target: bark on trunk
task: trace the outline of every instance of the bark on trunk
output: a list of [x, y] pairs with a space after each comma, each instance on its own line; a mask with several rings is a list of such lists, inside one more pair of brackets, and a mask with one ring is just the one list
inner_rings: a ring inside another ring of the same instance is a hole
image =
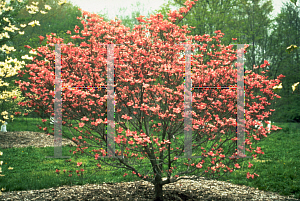
[[163, 192], [162, 185], [160, 183], [156, 183], [155, 186], [155, 197], [154, 201], [163, 201]]

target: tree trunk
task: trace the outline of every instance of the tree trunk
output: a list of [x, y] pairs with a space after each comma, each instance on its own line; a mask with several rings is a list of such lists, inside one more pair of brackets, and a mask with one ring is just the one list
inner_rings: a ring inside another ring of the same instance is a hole
[[163, 201], [164, 200], [163, 197], [163, 192], [162, 185], [160, 183], [156, 183], [155, 186], [155, 196], [154, 201]]

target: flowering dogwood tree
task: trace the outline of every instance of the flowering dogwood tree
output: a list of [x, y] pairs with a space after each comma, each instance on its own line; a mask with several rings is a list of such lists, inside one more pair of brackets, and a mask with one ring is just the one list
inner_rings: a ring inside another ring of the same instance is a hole
[[[39, 47], [37, 57], [33, 57], [34, 64], [27, 65], [28, 70], [19, 74], [29, 73], [31, 82], [15, 81], [31, 100], [20, 104], [33, 107], [38, 114], [45, 112], [54, 116], [53, 96], [61, 90], [54, 88], [55, 57], [57, 56], [51, 48], [60, 43], [62, 49], [54, 49], [61, 52], [61, 78], [63, 85], [76, 88], [62, 88], [62, 107], [61, 112], [63, 116], [62, 125], [68, 127], [74, 127], [73, 138], [63, 135], [72, 140], [78, 145], [73, 154], [85, 153], [103, 164], [126, 169], [123, 176], [134, 174], [139, 178], [153, 183], [155, 187], [155, 200], [163, 200], [162, 186], [189, 177], [178, 177], [186, 175], [192, 175], [216, 178], [241, 167], [237, 160], [244, 157], [235, 153], [235, 143], [238, 139], [236, 135], [237, 117], [236, 102], [237, 94], [234, 88], [200, 88], [193, 92], [192, 106], [185, 104], [186, 87], [191, 85], [190, 79], [194, 86], [236, 86], [237, 76], [236, 53], [242, 53], [232, 49], [233, 45], [228, 46], [220, 45], [223, 34], [220, 30], [216, 31], [216, 36], [186, 36], [188, 26], [178, 27], [178, 23], [197, 1], [186, 1], [185, 6], [179, 10], [168, 13], [168, 20], [164, 20], [161, 14], [152, 15], [145, 20], [143, 15], [137, 18], [140, 23], [131, 32], [118, 21], [105, 22], [95, 14], [83, 11], [83, 19], [84, 30], [79, 30], [77, 25], [74, 30], [78, 34], [70, 37], [75, 40], [82, 40], [80, 47], [74, 47], [73, 43], [63, 44], [63, 39], [57, 38], [55, 34], [47, 35], [48, 47]], [[253, 143], [270, 132], [262, 128], [254, 135], [251, 131], [254, 127], [256, 119], [262, 120], [272, 114], [263, 107], [268, 104], [265, 96], [281, 98], [272, 92], [272, 87], [280, 83], [281, 74], [276, 80], [267, 80], [267, 77], [246, 71], [245, 82], [245, 108], [246, 122], [245, 131], [247, 135], [244, 141], [247, 150], [254, 157], [263, 153], [260, 147], [251, 147]], [[192, 76], [186, 74], [191, 65], [188, 55], [186, 61], [177, 58], [183, 52], [189, 53], [197, 49], [199, 53], [193, 55]], [[114, 82], [115, 94], [108, 94], [104, 86], [109, 87], [111, 69], [114, 65], [115, 69]], [[188, 149], [193, 148], [194, 155], [186, 157], [186, 137], [182, 133], [187, 130], [192, 132], [191, 139]], [[115, 110], [119, 117], [113, 122], [109, 120], [110, 108], [105, 104], [114, 104], [110, 97], [115, 98]], [[94, 143], [92, 153], [84, 150], [88, 148], [84, 138], [92, 139]], [[106, 131], [105, 126], [116, 128], [111, 142], [104, 136], [109, 136], [110, 130]], [[253, 95], [253, 88], [261, 89], [265, 97]], [[191, 113], [191, 127], [184, 127], [184, 121], [188, 118]], [[55, 134], [48, 132], [50, 128], [39, 126], [47, 134]], [[71, 124], [70, 120], [79, 120], [78, 126]], [[264, 68], [270, 64], [266, 61], [259, 68]], [[255, 173], [251, 174], [248, 172], [245, 176], [254, 178]], [[104, 144], [109, 148], [108, 152], [102, 149]], [[111, 146], [112, 142], [116, 144], [116, 151]], [[250, 99], [258, 100], [250, 105]], [[180, 140], [172, 141], [172, 135]], [[188, 115], [186, 108], [192, 109]], [[107, 110], [108, 117], [103, 117]], [[273, 125], [272, 130], [279, 129]], [[149, 164], [143, 168], [141, 164]], [[159, 123], [152, 121], [159, 119]], [[253, 166], [249, 161], [249, 167]], [[95, 134], [91, 135], [92, 130]]]

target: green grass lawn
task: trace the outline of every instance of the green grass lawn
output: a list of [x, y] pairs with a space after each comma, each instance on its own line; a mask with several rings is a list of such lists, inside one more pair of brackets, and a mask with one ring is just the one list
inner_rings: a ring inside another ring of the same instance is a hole
[[[0, 189], [4, 188], [4, 191], [14, 191], [40, 189], [60, 186], [65, 185], [83, 185], [87, 183], [93, 184], [100, 183], [137, 181], [139, 179], [129, 171], [122, 169], [117, 169], [106, 165], [84, 154], [76, 156], [69, 152], [69, 149], [76, 150], [68, 146], [62, 147], [62, 156], [71, 156], [71, 162], [66, 162], [70, 159], [60, 159], [46, 158], [44, 157], [54, 155], [54, 147], [40, 148], [32, 148], [34, 147], [20, 148], [0, 149], [3, 153], [0, 160], [3, 161], [2, 172], [3, 177], [0, 177]], [[295, 195], [295, 198], [300, 198], [300, 153], [299, 149], [300, 141], [300, 124], [294, 123], [278, 123], [277, 126], [283, 128], [282, 130], [272, 131], [272, 135], [253, 146], [260, 146], [265, 154], [263, 155], [258, 154], [258, 160], [246, 159], [240, 163], [241, 168], [219, 180], [227, 181], [236, 184], [246, 185], [257, 188], [261, 190], [277, 192], [282, 195]], [[28, 122], [24, 121], [19, 118], [15, 118], [15, 120], [7, 125], [7, 131], [32, 131], [41, 132], [36, 125], [38, 124], [42, 125], [41, 119], [27, 118]], [[181, 163], [187, 162], [187, 159], [178, 159], [178, 164], [182, 164], [175, 172], [185, 170], [187, 167]], [[246, 172], [257, 173], [259, 177], [247, 179]], [[143, 170], [150, 170], [149, 160], [145, 160], [143, 164]], [[76, 171], [82, 168], [84, 169], [83, 178], [77, 176]], [[63, 133], [72, 136], [68, 129], [63, 126]], [[248, 168], [248, 161], [255, 165], [251, 168]], [[101, 163], [102, 169], [97, 168], [96, 163]], [[77, 167], [77, 162], [83, 162], [84, 165]], [[61, 170], [59, 174], [55, 173], [56, 168]], [[196, 151], [199, 148], [193, 148], [193, 156]], [[183, 139], [185, 135], [182, 135], [177, 142]], [[64, 169], [73, 171], [71, 172], [63, 172]], [[127, 177], [122, 177], [126, 171]], [[88, 148], [88, 152], [95, 148]], [[46, 125], [50, 127], [49, 120]], [[74, 174], [70, 178], [68, 174]], [[11, 170], [7, 169], [10, 167], [14, 168]], [[85, 141], [91, 142], [89, 139]], [[139, 167], [136, 163], [135, 167]]]

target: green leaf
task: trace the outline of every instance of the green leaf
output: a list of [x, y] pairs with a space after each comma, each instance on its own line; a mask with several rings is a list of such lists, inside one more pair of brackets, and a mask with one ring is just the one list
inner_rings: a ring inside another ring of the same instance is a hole
[[290, 0], [291, 2], [295, 4], [296, 7], [297, 0]]

